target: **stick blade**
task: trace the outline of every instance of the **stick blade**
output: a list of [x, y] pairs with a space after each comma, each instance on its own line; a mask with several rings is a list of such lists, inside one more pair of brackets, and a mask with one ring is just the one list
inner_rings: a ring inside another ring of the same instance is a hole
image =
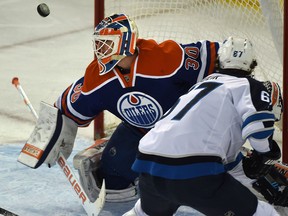
[[85, 202], [85, 204], [83, 206], [88, 216], [98, 216], [102, 210], [105, 204], [106, 198], [106, 190], [105, 181], [103, 178], [103, 181], [101, 189], [97, 199], [96, 199], [93, 203], [89, 201], [90, 202]]
[[0, 215], [7, 216], [18, 216], [18, 215], [12, 212], [0, 207]]
[[95, 202], [96, 206], [99, 211], [97, 215], [98, 215], [103, 208], [105, 204], [106, 198], [106, 190], [105, 179], [103, 179], [103, 181], [101, 189], [98, 197], [96, 201]]

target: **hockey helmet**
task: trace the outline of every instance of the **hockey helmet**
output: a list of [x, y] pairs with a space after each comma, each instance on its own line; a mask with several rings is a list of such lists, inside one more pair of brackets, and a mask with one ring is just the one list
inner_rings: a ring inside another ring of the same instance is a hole
[[219, 66], [217, 66], [221, 69], [236, 69], [244, 71], [248, 72], [247, 73], [247, 75], [251, 74], [253, 70], [257, 64], [254, 53], [254, 51], [252, 43], [247, 39], [243, 38], [229, 37], [228, 39], [223, 42], [218, 51], [218, 56]]
[[100, 75], [104, 75], [113, 69], [120, 60], [127, 56], [130, 56], [134, 54], [136, 46], [136, 41], [138, 37], [138, 30], [136, 25], [134, 21], [130, 19], [127, 15], [123, 14], [114, 14], [110, 16], [103, 19], [95, 28], [93, 36], [93, 48], [96, 56], [99, 62], [99, 71]]

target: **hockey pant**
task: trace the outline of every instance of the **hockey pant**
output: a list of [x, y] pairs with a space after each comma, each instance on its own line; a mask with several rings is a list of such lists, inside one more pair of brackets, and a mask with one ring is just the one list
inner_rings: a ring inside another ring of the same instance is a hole
[[218, 175], [213, 175], [207, 176], [184, 180], [170, 180], [152, 176], [147, 174], [141, 174], [139, 178], [139, 183], [141, 202], [141, 207], [146, 214], [150, 216], [166, 216], [173, 215], [181, 205], [189, 206], [208, 216], [227, 215], [258, 215], [260, 216], [264, 211], [266, 216], [279, 215], [271, 205], [257, 200], [257, 197], [247, 188], [227, 173], [223, 173]]

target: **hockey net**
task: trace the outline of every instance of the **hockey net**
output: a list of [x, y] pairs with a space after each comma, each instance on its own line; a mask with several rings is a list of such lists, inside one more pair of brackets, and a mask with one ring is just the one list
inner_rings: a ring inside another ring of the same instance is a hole
[[[159, 42], [168, 39], [172, 39], [182, 43], [188, 43], [200, 40], [220, 41], [221, 42], [229, 36], [246, 37], [253, 42], [257, 57], [258, 65], [255, 71], [255, 77], [261, 80], [268, 80], [278, 82], [282, 89], [283, 67], [283, 0], [116, 0], [103, 0], [104, 8], [104, 17], [114, 13], [125, 13], [135, 20], [138, 27], [141, 38], [152, 38]], [[105, 113], [104, 118], [104, 126], [105, 130], [111, 130], [119, 123], [118, 119], [109, 113]], [[282, 136], [281, 131], [281, 124], [277, 124], [276, 139], [281, 141]], [[95, 4], [100, 2], [95, 0]]]

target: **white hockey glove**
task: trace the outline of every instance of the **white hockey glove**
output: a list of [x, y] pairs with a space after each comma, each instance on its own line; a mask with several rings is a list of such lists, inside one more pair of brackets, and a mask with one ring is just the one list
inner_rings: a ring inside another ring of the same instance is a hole
[[257, 179], [269, 173], [271, 169], [281, 156], [281, 151], [276, 141], [272, 140], [271, 141], [271, 149], [269, 152], [263, 153], [258, 152], [254, 150], [253, 149], [252, 154], [248, 157], [244, 157], [242, 161], [243, 165], [243, 169], [246, 176], [252, 179]]
[[60, 151], [62, 152], [66, 159], [69, 157], [72, 151], [78, 127], [75, 122], [60, 113], [58, 109], [48, 104], [41, 102], [40, 106], [39, 117], [35, 127], [27, 142], [24, 146], [18, 158], [19, 162], [25, 165], [35, 169], [42, 165], [42, 163], [46, 163], [50, 167], [56, 164]]
[[[98, 196], [100, 190], [102, 179], [97, 178], [97, 172], [96, 172], [99, 167], [100, 160], [104, 149], [108, 141], [107, 139], [99, 139], [101, 140], [96, 140], [95, 144], [88, 148], [80, 152], [74, 156], [73, 160], [73, 164], [74, 168], [78, 170], [79, 177], [81, 185], [86, 193], [90, 201], [94, 202]], [[120, 190], [116, 190], [106, 189], [106, 202], [125, 202], [137, 199], [138, 197], [138, 192], [137, 188], [138, 184], [138, 181], [135, 181], [135, 184], [129, 186], [128, 188]]]

